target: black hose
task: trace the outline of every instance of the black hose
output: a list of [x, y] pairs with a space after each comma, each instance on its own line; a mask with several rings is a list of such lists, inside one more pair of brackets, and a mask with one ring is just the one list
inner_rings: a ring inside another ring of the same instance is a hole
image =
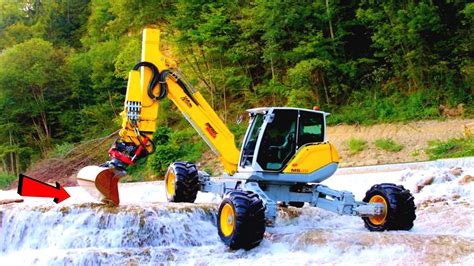
[[199, 105], [198, 103], [192, 95], [192, 94], [187, 87], [184, 82], [180, 79], [178, 75], [173, 72], [169, 70], [165, 70], [160, 73], [160, 85], [162, 90], [167, 90], [167, 86], [166, 79], [168, 75], [169, 75], [173, 76], [176, 80], [176, 83], [182, 88], [184, 92], [194, 103], [194, 104]]
[[[172, 75], [176, 79], [176, 83], [180, 86], [188, 97], [197, 105], [199, 105], [198, 103], [183, 81], [179, 78], [177, 74], [169, 70], [165, 70], [160, 73], [158, 68], [153, 64], [149, 62], [144, 61], [138, 63], [134, 66], [133, 70], [137, 70], [142, 66], [150, 68], [152, 72], [152, 77], [148, 87], [147, 93], [150, 98], [154, 100], [160, 100], [167, 96], [167, 86], [166, 79], [168, 75]], [[160, 90], [158, 96], [153, 93], [154, 88], [156, 87], [159, 82], [160, 86]]]
[[160, 100], [166, 97], [167, 92], [166, 87], [160, 86], [160, 90], [158, 95], [154, 95], [153, 91], [156, 86], [160, 81], [160, 76], [158, 68], [153, 64], [149, 62], [144, 61], [136, 64], [133, 68], [133, 70], [137, 70], [141, 67], [148, 67], [152, 72], [152, 77], [148, 85], [147, 93], [150, 98], [154, 100]]

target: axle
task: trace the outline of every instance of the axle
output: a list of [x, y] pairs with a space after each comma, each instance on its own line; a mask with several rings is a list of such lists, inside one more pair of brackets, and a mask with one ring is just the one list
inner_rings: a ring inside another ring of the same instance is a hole
[[205, 192], [218, 194], [223, 197], [227, 192], [238, 189], [255, 192], [262, 199], [266, 208], [265, 215], [268, 225], [274, 224], [277, 214], [277, 203], [280, 202], [286, 203], [290, 202], [309, 203], [310, 206], [317, 207], [342, 215], [350, 215], [363, 217], [367, 217], [381, 215], [384, 211], [384, 205], [380, 203], [368, 203], [355, 200], [354, 196], [351, 192], [334, 190], [324, 185], [318, 184], [283, 184], [259, 183], [254, 181], [248, 180], [237, 181], [233, 180], [212, 180], [207, 173], [200, 171], [199, 175], [201, 186], [200, 191]]

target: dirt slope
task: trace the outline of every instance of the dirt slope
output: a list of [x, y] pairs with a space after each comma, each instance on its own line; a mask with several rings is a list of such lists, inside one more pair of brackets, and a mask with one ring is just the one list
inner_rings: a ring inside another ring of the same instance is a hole
[[[370, 126], [340, 125], [328, 127], [328, 139], [338, 147], [341, 157], [341, 166], [356, 166], [395, 163], [429, 160], [424, 150], [428, 145], [428, 141], [435, 140], [447, 140], [451, 138], [458, 138], [463, 137], [463, 125], [474, 122], [474, 119], [453, 119], [443, 121], [418, 121], [406, 123], [394, 124], [382, 124]], [[399, 152], [388, 152], [376, 148], [373, 142], [381, 138], [392, 138], [395, 142], [403, 145], [403, 149]], [[346, 143], [350, 138], [362, 139], [368, 141], [368, 148], [361, 152], [353, 155], [349, 154]]]

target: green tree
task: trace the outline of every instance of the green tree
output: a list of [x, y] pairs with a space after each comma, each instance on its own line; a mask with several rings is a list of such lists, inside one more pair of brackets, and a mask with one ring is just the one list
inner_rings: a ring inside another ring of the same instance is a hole
[[54, 50], [52, 43], [39, 39], [31, 39], [25, 42], [4, 50], [0, 56], [0, 89], [1, 93], [0, 104], [2, 124], [13, 125], [6, 131], [2, 131], [3, 139], [9, 139], [9, 144], [24, 147], [33, 147], [44, 153], [50, 148], [54, 135], [59, 131], [64, 130], [58, 123], [56, 114], [61, 111], [67, 97], [67, 90], [64, 85], [65, 78], [61, 69], [65, 55], [62, 50]]

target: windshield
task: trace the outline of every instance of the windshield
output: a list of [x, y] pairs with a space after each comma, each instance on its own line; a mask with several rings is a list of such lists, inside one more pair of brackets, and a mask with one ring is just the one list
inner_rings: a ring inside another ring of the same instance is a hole
[[272, 121], [267, 124], [265, 131], [260, 144], [259, 153], [257, 160], [262, 169], [274, 171], [281, 170], [295, 153], [296, 143], [296, 126], [298, 110], [275, 110], [273, 113], [274, 116]]
[[253, 157], [258, 136], [262, 125], [264, 120], [264, 116], [261, 114], [259, 114], [254, 117], [249, 134], [243, 146], [244, 147], [243, 149], [241, 161], [241, 166], [245, 167], [246, 166], [250, 166], [252, 162]]

